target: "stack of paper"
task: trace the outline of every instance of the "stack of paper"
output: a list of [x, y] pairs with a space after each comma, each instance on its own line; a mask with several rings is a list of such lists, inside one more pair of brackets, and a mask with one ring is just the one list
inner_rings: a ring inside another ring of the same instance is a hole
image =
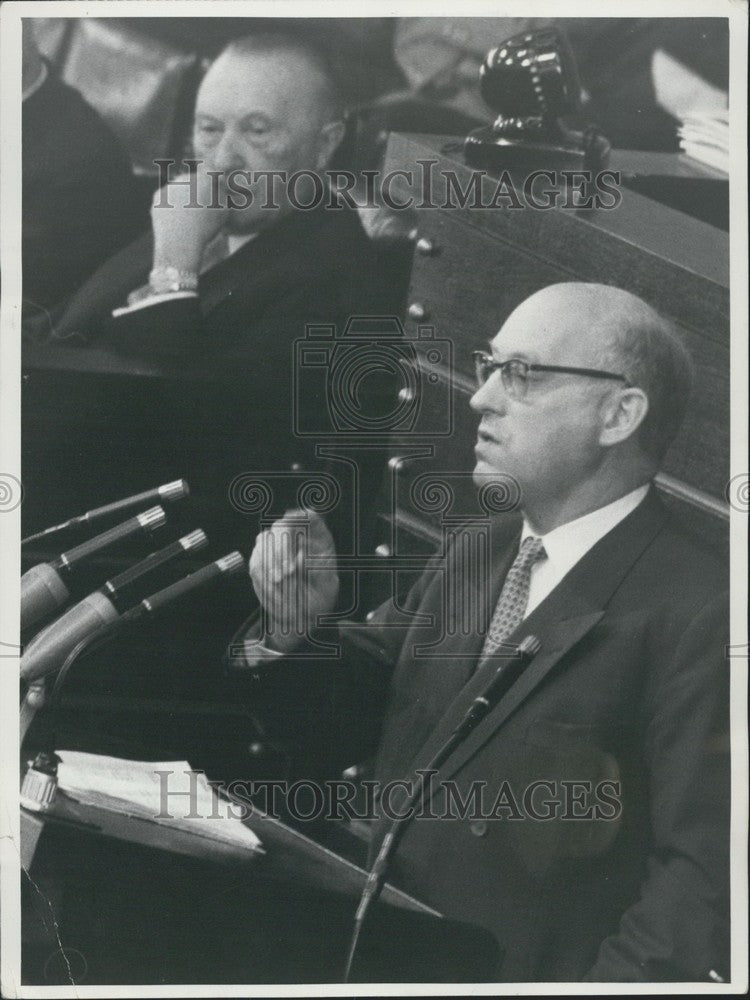
[[693, 115], [686, 117], [678, 129], [681, 150], [687, 155], [709, 166], [727, 173], [729, 172], [729, 126], [728, 111]]
[[255, 851], [262, 850], [259, 838], [239, 820], [237, 809], [220, 797], [207, 781], [204, 773], [194, 771], [186, 761], [150, 762], [134, 761], [86, 753], [65, 750], [57, 752], [61, 762], [58, 767], [58, 788], [79, 802], [178, 829], [191, 834]]

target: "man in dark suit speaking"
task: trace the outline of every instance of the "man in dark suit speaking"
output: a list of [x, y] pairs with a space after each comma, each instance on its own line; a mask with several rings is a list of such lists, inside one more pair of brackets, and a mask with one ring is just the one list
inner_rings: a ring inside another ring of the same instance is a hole
[[[462, 542], [437, 555], [401, 608], [388, 601], [365, 625], [317, 628], [318, 617], [332, 611], [338, 586], [330, 537], [320, 519], [309, 517], [308, 543], [296, 552], [283, 542], [299, 515], [291, 511], [258, 539], [249, 568], [266, 615], [266, 627], [248, 629], [236, 669], [250, 666], [259, 675], [255, 705], [285, 696], [284, 706], [303, 705], [288, 694], [296, 682], [307, 692], [303, 706], [275, 716], [276, 729], [343, 766], [377, 748], [376, 778], [382, 791], [390, 780], [414, 781], [492, 678], [503, 655], [529, 635], [540, 639], [541, 649], [498, 703], [430, 781], [426, 813], [409, 824], [394, 859], [391, 879], [445, 914], [491, 930], [504, 953], [496, 978], [505, 981], [721, 981], [728, 977], [728, 818], [729, 798], [726, 567], [680, 528], [657, 495], [652, 480], [680, 423], [690, 387], [690, 362], [677, 336], [651, 308], [633, 295], [611, 287], [570, 283], [546, 287], [516, 308], [477, 364], [478, 388], [470, 404], [480, 416], [474, 479], [518, 482], [522, 517], [506, 514], [492, 527], [488, 588]], [[447, 594], [456, 589], [480, 606], [485, 624], [468, 635], [446, 623]], [[342, 654], [313, 665], [294, 656], [300, 624], [315, 638], [336, 641]], [[377, 850], [390, 823], [382, 796], [372, 849]], [[302, 610], [294, 599], [305, 581]]]

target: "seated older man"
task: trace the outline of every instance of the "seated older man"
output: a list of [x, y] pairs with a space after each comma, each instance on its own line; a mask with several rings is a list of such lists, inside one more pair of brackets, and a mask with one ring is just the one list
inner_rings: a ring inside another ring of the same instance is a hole
[[[464, 535], [437, 556], [400, 609], [389, 600], [364, 625], [322, 629], [310, 638], [335, 642], [341, 656], [295, 659], [301, 641], [335, 605], [338, 583], [332, 540], [319, 518], [307, 518], [308, 542], [296, 551], [287, 538], [306, 520], [304, 512], [290, 512], [257, 540], [249, 570], [265, 614], [265, 625], [240, 633], [235, 666], [257, 674], [253, 706], [284, 704], [285, 712], [268, 712], [270, 732], [283, 733], [289, 743], [343, 767], [377, 749], [376, 779], [381, 793], [373, 853], [404, 806], [388, 782], [414, 784], [519, 643], [533, 635], [542, 646], [502, 697], [427, 783], [426, 802], [402, 835], [389, 877], [445, 915], [484, 927], [494, 935], [504, 955], [495, 976], [502, 981], [721, 981], [729, 975], [728, 890], [729, 798], [726, 565], [679, 525], [657, 495], [652, 480], [681, 421], [690, 387], [690, 362], [676, 333], [644, 301], [614, 287], [569, 283], [547, 287], [518, 306], [491, 343], [491, 353], [477, 352], [478, 387], [470, 405], [479, 414], [475, 474], [478, 484], [514, 477], [520, 489], [520, 514], [492, 525], [487, 588]], [[450, 625], [448, 592], [478, 605], [485, 622], [469, 635]]]
[[[57, 383], [26, 410], [25, 419], [33, 431], [43, 418], [37, 411], [59, 395], [58, 407], [44, 434], [28, 433], [26, 454], [31, 504], [40, 496], [65, 497], [66, 509], [88, 509], [104, 489], [112, 493], [186, 475], [202, 495], [209, 492], [231, 520], [229, 485], [244, 472], [288, 470], [294, 464], [310, 469], [316, 463], [312, 438], [295, 434], [298, 423], [325, 430], [330, 422], [325, 395], [302, 387], [295, 397], [296, 342], [304, 340], [308, 325], [324, 324], [342, 332], [351, 317], [401, 315], [412, 254], [408, 245], [376, 244], [366, 236], [355, 208], [324, 191], [326, 166], [342, 139], [344, 98], [324, 56], [302, 37], [269, 30], [231, 42], [208, 69], [197, 94], [193, 128], [193, 177], [180, 176], [176, 165], [162, 164], [171, 181], [154, 195], [151, 231], [112, 258], [72, 297], [51, 325], [46, 314], [28, 336], [56, 346], [103, 348], [123, 373], [138, 378], [143, 372], [167, 376], [167, 385], [141, 377], [135, 388], [85, 378], [67, 391]], [[374, 375], [362, 397], [363, 406], [388, 411], [395, 387]], [[71, 350], [67, 365], [98, 373], [102, 361]], [[366, 474], [380, 479], [374, 457]], [[47, 521], [65, 514], [56, 509], [48, 512]]]
[[152, 232], [112, 259], [78, 292], [53, 327], [53, 338], [95, 340], [101, 336], [118, 352], [177, 355], [227, 352], [274, 358], [311, 322], [343, 323], [352, 313], [399, 312], [407, 271], [405, 254], [373, 246], [366, 238], [355, 211], [344, 203], [334, 208], [311, 175], [321, 175], [343, 137], [343, 97], [323, 55], [303, 38], [266, 31], [231, 42], [211, 66], [200, 86], [194, 114], [192, 150], [196, 163], [192, 183], [164, 162], [161, 169], [171, 182], [154, 197]]

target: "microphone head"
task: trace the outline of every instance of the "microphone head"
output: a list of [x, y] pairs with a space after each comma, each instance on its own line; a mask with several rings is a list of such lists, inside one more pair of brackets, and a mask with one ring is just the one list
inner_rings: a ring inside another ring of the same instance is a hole
[[152, 531], [164, 525], [166, 521], [166, 514], [161, 506], [155, 506], [142, 513], [137, 515], [137, 519], [141, 526], [145, 529]]
[[135, 564], [105, 583], [103, 589], [115, 603], [119, 610], [123, 610], [133, 592], [133, 585], [190, 551], [197, 551], [208, 544], [207, 535], [200, 529], [196, 529]]
[[515, 122], [531, 118], [554, 119], [577, 112], [581, 89], [574, 58], [566, 37], [558, 28], [550, 27], [517, 34], [494, 47], [488, 54], [480, 70], [480, 90], [486, 103], [503, 117], [510, 117]]
[[158, 488], [159, 498], [170, 503], [188, 496], [191, 492], [187, 480], [180, 479], [163, 485]]
[[178, 540], [179, 544], [187, 551], [196, 550], [205, 547], [208, 543], [208, 539], [205, 533], [202, 529], [197, 529]]
[[244, 567], [244, 559], [238, 551], [234, 551], [216, 561], [216, 566], [224, 573], [233, 573], [238, 571]]

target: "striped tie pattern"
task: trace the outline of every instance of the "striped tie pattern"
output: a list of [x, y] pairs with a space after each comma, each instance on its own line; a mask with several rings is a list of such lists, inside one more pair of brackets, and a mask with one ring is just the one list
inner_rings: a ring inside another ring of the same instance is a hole
[[532, 566], [546, 556], [542, 539], [530, 536], [525, 538], [508, 573], [491, 621], [482, 651], [483, 658], [495, 653], [523, 620], [528, 600]]

